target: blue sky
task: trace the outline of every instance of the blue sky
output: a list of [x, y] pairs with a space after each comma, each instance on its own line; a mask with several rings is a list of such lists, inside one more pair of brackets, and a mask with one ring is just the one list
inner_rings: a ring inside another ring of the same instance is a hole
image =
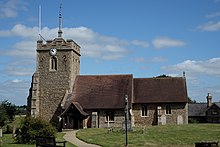
[[0, 49], [0, 100], [7, 99], [11, 102], [20, 105], [26, 104], [26, 100], [31, 82], [31, 77], [35, 70], [36, 60], [36, 42], [38, 39], [38, 16], [39, 5], [41, 5], [41, 34], [46, 39], [53, 39], [57, 37], [58, 26], [59, 6], [62, 2], [63, 34], [63, 39], [72, 39], [78, 43], [81, 47], [81, 69], [80, 73], [83, 75], [98, 74], [133, 74], [135, 78], [144, 77], [155, 77], [164, 74], [172, 76], [182, 76], [183, 71], [185, 71], [187, 80], [188, 96], [193, 99], [200, 102], [206, 101], [205, 97], [207, 93], [211, 93], [213, 97], [213, 101], [220, 101], [220, 0], [137, 0], [113, 0], [109, 1], [97, 0], [54, 0], [53, 2], [48, 0], [0, 0], [0, 38], [1, 42]]

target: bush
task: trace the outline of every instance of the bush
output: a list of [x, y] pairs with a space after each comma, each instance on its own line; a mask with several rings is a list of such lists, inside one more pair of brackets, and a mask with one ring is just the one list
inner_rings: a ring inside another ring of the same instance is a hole
[[39, 118], [35, 118], [27, 117], [21, 123], [21, 127], [16, 130], [16, 135], [15, 139], [17, 143], [28, 144], [26, 143], [30, 144], [35, 143], [35, 136], [39, 136], [48, 137], [50, 136], [55, 137], [57, 131], [56, 130], [54, 126], [48, 122]]
[[13, 131], [13, 126], [10, 124], [8, 124], [4, 126], [3, 129], [3, 133], [6, 134], [11, 134]]

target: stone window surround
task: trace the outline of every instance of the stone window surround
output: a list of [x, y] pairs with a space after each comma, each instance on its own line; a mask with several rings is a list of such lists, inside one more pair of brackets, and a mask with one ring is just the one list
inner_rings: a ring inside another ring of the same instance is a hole
[[171, 105], [168, 104], [164, 107], [166, 107], [165, 114], [168, 115], [172, 115], [172, 110]]
[[140, 111], [141, 117], [149, 117], [149, 115], [148, 108], [146, 104], [142, 104], [140, 108]]
[[113, 111], [106, 111], [105, 114], [106, 114], [105, 119], [105, 123], [107, 123], [108, 121], [108, 117], [109, 115], [109, 123], [114, 123], [115, 121], [115, 112]]
[[53, 56], [50, 58], [50, 71], [57, 71], [58, 69], [58, 61], [57, 57]]

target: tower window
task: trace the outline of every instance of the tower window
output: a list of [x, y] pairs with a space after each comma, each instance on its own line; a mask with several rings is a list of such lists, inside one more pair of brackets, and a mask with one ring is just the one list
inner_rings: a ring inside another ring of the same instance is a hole
[[51, 56], [51, 70], [57, 70], [57, 58], [53, 56], [52, 58]]

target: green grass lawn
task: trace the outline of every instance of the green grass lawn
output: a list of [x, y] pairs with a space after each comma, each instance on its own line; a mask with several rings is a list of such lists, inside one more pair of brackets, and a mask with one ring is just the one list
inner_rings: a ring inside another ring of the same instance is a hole
[[[220, 141], [220, 124], [191, 124], [187, 125], [178, 125], [168, 126], [170, 125], [162, 126], [150, 126], [145, 129], [144, 133], [143, 134], [141, 128], [134, 128], [133, 131], [128, 133], [128, 145], [131, 146], [174, 146], [194, 146], [195, 142], [206, 141]], [[121, 129], [116, 128], [113, 133], [108, 133], [107, 129], [84, 129], [80, 130], [77, 134], [77, 138], [78, 137], [83, 140], [90, 143], [98, 144], [105, 147], [120, 147], [125, 145], [125, 135], [124, 133], [119, 130]]]
[[[2, 143], [2, 147], [34, 147], [37, 145], [33, 144], [15, 144], [13, 137], [12, 139], [12, 134], [3, 134]], [[58, 133], [57, 136], [56, 141], [64, 141], [63, 137], [64, 135], [64, 133]], [[66, 147], [76, 147], [76, 146], [68, 142], [66, 143]]]
[[[33, 144], [16, 144], [13, 138], [12, 139], [12, 134], [3, 134], [3, 136], [4, 137], [0, 138], [0, 146], [5, 147], [34, 147], [37, 145]], [[7, 124], [12, 128], [14, 127], [18, 128], [20, 126], [21, 120], [25, 117], [23, 116], [17, 116], [13, 122]], [[56, 141], [64, 141], [63, 137], [64, 135], [64, 133], [59, 133], [61, 132], [57, 133]], [[66, 147], [76, 147], [76, 146], [68, 142], [66, 143]], [[7, 131], [6, 130], [6, 126], [3, 127], [3, 132]], [[2, 146], [1, 144], [2, 141]]]

